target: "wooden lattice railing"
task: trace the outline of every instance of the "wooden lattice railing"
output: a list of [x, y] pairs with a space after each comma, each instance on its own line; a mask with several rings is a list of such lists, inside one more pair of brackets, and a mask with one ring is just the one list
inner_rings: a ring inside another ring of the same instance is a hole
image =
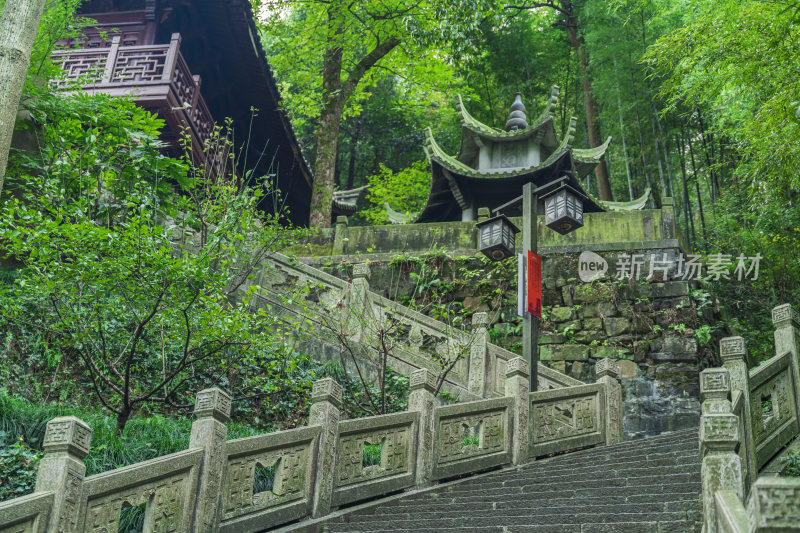
[[199, 154], [213, 133], [214, 121], [200, 91], [200, 77], [192, 74], [180, 51], [181, 37], [177, 33], [172, 35], [170, 44], [127, 46], [120, 45], [120, 36], [113, 37], [110, 48], [65, 49], [54, 52], [53, 57], [64, 73], [63, 77], [52, 82], [55, 86], [64, 90], [80, 89], [89, 92], [101, 92], [117, 96], [132, 96], [134, 100], [149, 108], [155, 108], [175, 119], [179, 126], [187, 129]]

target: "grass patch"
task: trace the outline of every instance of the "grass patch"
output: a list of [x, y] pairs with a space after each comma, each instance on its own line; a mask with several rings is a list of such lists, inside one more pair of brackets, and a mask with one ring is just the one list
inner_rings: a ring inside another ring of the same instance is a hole
[[[187, 449], [189, 442], [192, 421], [190, 417], [167, 417], [159, 415], [131, 417], [122, 436], [116, 434], [116, 418], [100, 411], [91, 411], [60, 405], [35, 405], [19, 398], [8, 395], [6, 391], [0, 389], [0, 466], [3, 459], [19, 451], [12, 447], [22, 445], [34, 452], [41, 451], [47, 422], [57, 416], [75, 415], [86, 422], [93, 429], [91, 449], [84, 461], [87, 468], [86, 476], [103, 472]], [[228, 422], [228, 438], [232, 439], [255, 435], [265, 432], [240, 423]], [[10, 472], [0, 470], [0, 479], [11, 483]], [[29, 461], [28, 466], [33, 469], [38, 468], [38, 461]], [[22, 474], [13, 474], [15, 479]]]

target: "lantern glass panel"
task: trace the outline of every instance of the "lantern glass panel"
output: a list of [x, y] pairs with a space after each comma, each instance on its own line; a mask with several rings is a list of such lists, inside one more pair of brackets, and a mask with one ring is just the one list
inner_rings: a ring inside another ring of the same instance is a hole
[[583, 201], [565, 187], [557, 191], [545, 199], [545, 221], [547, 226], [556, 231], [562, 234], [566, 234], [583, 225]]
[[480, 241], [479, 250], [492, 260], [501, 260], [513, 255], [515, 247], [515, 235], [519, 230], [511, 224], [505, 216], [499, 216], [479, 224], [479, 235]]

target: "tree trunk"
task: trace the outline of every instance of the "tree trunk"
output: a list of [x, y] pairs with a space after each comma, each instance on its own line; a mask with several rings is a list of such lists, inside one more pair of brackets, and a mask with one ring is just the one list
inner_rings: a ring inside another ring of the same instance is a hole
[[617, 68], [616, 57], [614, 60], [614, 66], [615, 74], [617, 78], [616, 82], [618, 110], [620, 128], [623, 151], [623, 155], [625, 159], [626, 172], [629, 195], [629, 200], [633, 200], [634, 198], [633, 194], [631, 169], [625, 134], [624, 127], [623, 114], [621, 100], [621, 93]]
[[30, 56], [46, 0], [7, 0], [0, 19], [0, 192], [2, 192], [9, 152], [21, 96], [30, 61]]
[[355, 169], [357, 150], [360, 134], [361, 122], [362, 118], [360, 114], [356, 119], [355, 130], [351, 140], [351, 148], [349, 156], [348, 174], [347, 176], [346, 189], [349, 190], [354, 188]]
[[685, 231], [687, 238], [687, 243], [691, 250], [692, 246], [692, 240], [689, 232], [690, 224], [690, 213], [688, 189], [687, 183], [686, 168], [684, 150], [684, 145], [685, 139], [682, 124], [681, 129], [681, 139], [679, 143], [680, 149], [681, 167], [683, 182], [683, 199], [685, 227]]
[[639, 110], [638, 99], [633, 73], [631, 73], [632, 88], [634, 93], [633, 96], [635, 104], [636, 116], [636, 122], [640, 146], [640, 152], [646, 183], [653, 190], [655, 189], [651, 181], [648, 169], [648, 165], [645, 153], [645, 147], [641, 125], [641, 119]]
[[345, 99], [343, 97], [341, 77], [343, 56], [343, 50], [340, 39], [344, 29], [338, 7], [332, 3], [328, 11], [327, 39], [328, 47], [325, 51], [323, 61], [322, 90], [322, 106], [319, 124], [315, 133], [316, 156], [314, 166], [314, 180], [312, 189], [311, 210], [309, 225], [313, 227], [329, 227], [331, 223], [332, 207], [332, 195], [335, 183], [335, 171], [339, 132]]
[[323, 60], [323, 77], [322, 106], [319, 124], [315, 133], [316, 159], [314, 165], [314, 181], [312, 189], [311, 210], [309, 224], [313, 227], [329, 227], [331, 223], [332, 199], [335, 181], [335, 169], [338, 145], [338, 137], [345, 104], [366, 73], [382, 58], [401, 43], [394, 35], [383, 41], [378, 41], [375, 47], [350, 69], [345, 80], [342, 82], [343, 54], [341, 37], [345, 30], [344, 7], [337, 2], [331, 2], [328, 9], [327, 36], [328, 47], [325, 52]]
[[701, 191], [699, 185], [699, 181], [700, 179], [696, 169], [695, 159], [691, 140], [688, 140], [692, 169], [695, 180], [696, 190], [702, 231], [704, 240], [704, 245], [707, 249], [707, 243], [708, 243], [701, 196]]
[[710, 172], [712, 187], [712, 203], [715, 203], [719, 193], [719, 182], [709, 153], [706, 141], [706, 135], [705, 128], [699, 108], [697, 111], [698, 123], [707, 166]]
[[664, 197], [668, 196], [665, 183], [663, 170], [658, 140], [656, 127], [654, 118], [653, 117], [652, 110], [651, 108], [650, 118], [653, 136], [653, 139], [657, 162], [661, 188], [661, 196]]
[[122, 435], [126, 425], [132, 413], [132, 409], [129, 405], [125, 407], [124, 406], [118, 414], [117, 412], [117, 418], [116, 431], [118, 435]]
[[[600, 130], [598, 106], [593, 94], [591, 80], [589, 73], [589, 59], [584, 40], [578, 31], [578, 21], [570, 2], [562, 2], [565, 8], [566, 18], [566, 29], [571, 44], [578, 56], [582, 80], [585, 111], [586, 115], [585, 120], [588, 133], [589, 146], [593, 148], [602, 145], [603, 141]], [[607, 170], [604, 164], [598, 164], [595, 168], [595, 174], [599, 198], [601, 200], [613, 201], [613, 197]]]

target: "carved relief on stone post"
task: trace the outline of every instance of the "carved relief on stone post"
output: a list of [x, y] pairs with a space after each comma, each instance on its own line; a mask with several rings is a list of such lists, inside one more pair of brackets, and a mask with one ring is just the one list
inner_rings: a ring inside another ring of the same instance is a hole
[[195, 514], [195, 527], [204, 530], [211, 531], [219, 520], [222, 489], [226, 460], [227, 422], [230, 418], [231, 404], [231, 397], [221, 389], [213, 388], [200, 391], [196, 397], [194, 412], [196, 419], [192, 425], [189, 448], [200, 447], [204, 449]]
[[746, 470], [750, 478], [750, 483], [754, 482], [757, 475], [756, 456], [756, 448], [750, 422], [753, 415], [751, 403], [751, 396], [746, 346], [742, 337], [730, 337], [720, 340], [720, 357], [723, 363], [723, 368], [728, 371], [731, 391], [738, 390], [742, 395], [745, 420], [743, 424], [744, 433], [740, 437], [744, 446], [747, 461]]
[[40, 462], [36, 486], [36, 492], [53, 491], [55, 496], [47, 530], [59, 533], [69, 533], [77, 531], [79, 511], [82, 495], [82, 485], [85, 474], [85, 467], [83, 460], [89, 452], [92, 432], [87, 423], [73, 416], [55, 418], [48, 423], [43, 444], [45, 455]]
[[486, 369], [488, 341], [488, 332], [487, 327], [489, 322], [488, 313], [482, 312], [480, 313], [474, 313], [472, 321], [474, 330], [469, 352], [469, 379], [468, 381], [469, 391], [477, 395], [482, 396], [486, 396]]
[[433, 441], [435, 428], [434, 411], [435, 405], [434, 392], [436, 388], [437, 380], [436, 375], [429, 370], [423, 368], [413, 371], [410, 378], [410, 390], [408, 404], [408, 411], [416, 411], [420, 413], [416, 465], [416, 483], [419, 488], [429, 485], [432, 479], [433, 457]]
[[800, 416], [800, 316], [796, 310], [789, 304], [784, 304], [774, 308], [772, 312], [772, 318], [775, 328], [774, 336], [776, 356], [788, 352], [791, 354], [791, 363], [794, 385], [793, 393], [795, 401], [795, 409]]
[[757, 532], [788, 531], [796, 530], [800, 521], [800, 484], [792, 478], [770, 477], [761, 477], [752, 487], [748, 498], [747, 507], [750, 531]]
[[322, 426], [318, 448], [316, 478], [314, 488], [314, 498], [312, 516], [317, 517], [330, 513], [331, 503], [334, 484], [334, 478], [336, 455], [336, 448], [340, 415], [339, 409], [342, 401], [342, 389], [334, 380], [328, 378], [314, 382], [312, 392], [312, 403], [309, 416], [309, 425], [318, 425]]
[[505, 395], [514, 398], [513, 416], [512, 459], [513, 464], [522, 464], [528, 459], [529, 451], [529, 383], [530, 373], [529, 364], [521, 357], [517, 357], [508, 361], [506, 366]]
[[606, 437], [606, 444], [613, 444], [622, 442], [623, 438], [622, 395], [622, 389], [620, 383], [620, 368], [617, 362], [609, 358], [605, 358], [597, 362], [596, 368], [597, 382], [603, 384], [605, 392], [604, 402], [605, 406], [604, 413], [604, 421]]
[[744, 488], [744, 481], [740, 456], [735, 452], [740, 440], [740, 420], [731, 411], [729, 378], [725, 369], [708, 369], [701, 372], [700, 380], [703, 403], [703, 412], [700, 429], [700, 443], [703, 456], [701, 472], [705, 527], [706, 533], [716, 533], [716, 518], [715, 493], [720, 490], [734, 490], [741, 499]]

